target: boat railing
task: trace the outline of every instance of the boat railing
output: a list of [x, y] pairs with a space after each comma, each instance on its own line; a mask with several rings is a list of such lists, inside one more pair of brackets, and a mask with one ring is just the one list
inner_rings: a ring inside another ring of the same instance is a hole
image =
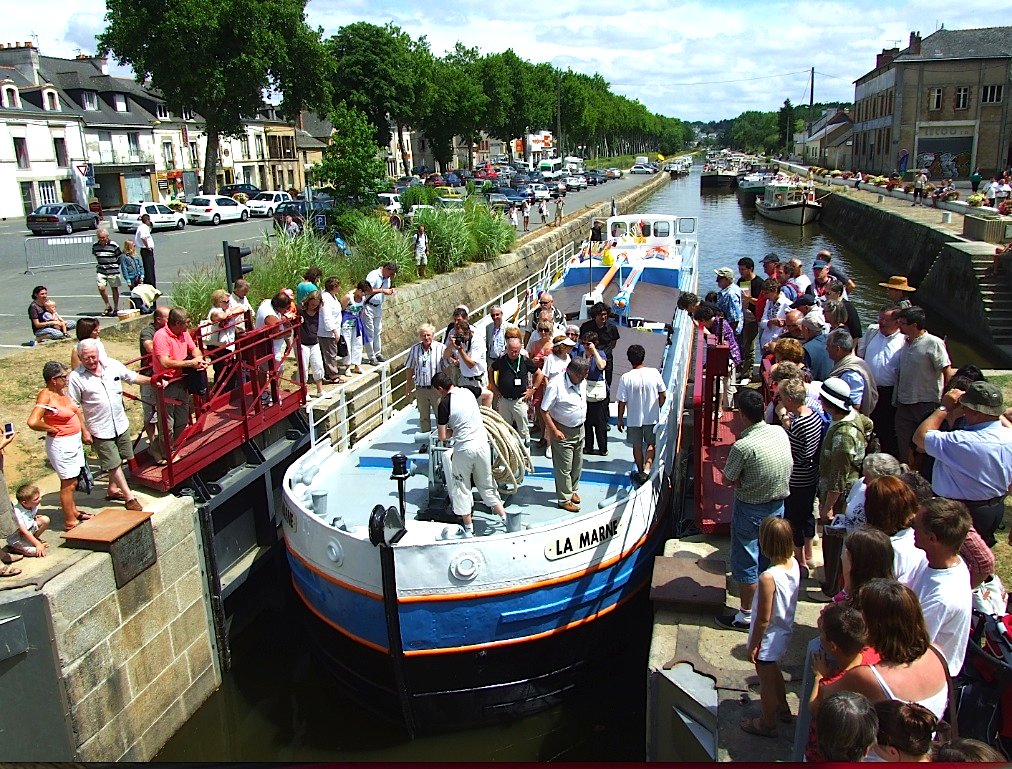
[[721, 407], [723, 381], [729, 371], [730, 352], [728, 344], [719, 339], [707, 338], [707, 332], [702, 329], [697, 329], [693, 378], [693, 415], [696, 500], [703, 499], [704, 488], [703, 447], [710, 445], [717, 439]]
[[[311, 445], [325, 444], [337, 451], [346, 451], [413, 402], [413, 395], [407, 392], [407, 374], [405, 364], [410, 347], [386, 360], [367, 377], [363, 377], [354, 384], [331, 389], [305, 403], [310, 432]], [[507, 306], [515, 302], [516, 311], [506, 320], [519, 324], [527, 323], [530, 315], [537, 306], [539, 295], [558, 279], [577, 250], [577, 242], [571, 242], [549, 255], [541, 269], [473, 310], [470, 315], [474, 323], [484, 317], [493, 305]]]

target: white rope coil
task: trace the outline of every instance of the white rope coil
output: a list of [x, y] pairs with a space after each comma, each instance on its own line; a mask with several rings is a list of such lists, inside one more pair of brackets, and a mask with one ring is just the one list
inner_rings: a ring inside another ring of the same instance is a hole
[[509, 487], [514, 491], [519, 488], [526, 472], [533, 471], [533, 466], [527, 451], [515, 429], [497, 411], [481, 405], [480, 411], [490, 442], [493, 453], [492, 473], [497, 483]]

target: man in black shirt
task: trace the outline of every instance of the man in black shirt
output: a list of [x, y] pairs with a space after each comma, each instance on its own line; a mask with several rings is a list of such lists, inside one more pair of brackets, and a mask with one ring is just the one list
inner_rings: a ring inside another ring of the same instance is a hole
[[754, 259], [748, 257], [742, 257], [737, 264], [740, 277], [736, 283], [743, 293], [743, 313], [744, 317], [741, 346], [742, 363], [739, 369], [742, 379], [751, 379], [755, 360], [755, 344], [759, 331], [757, 308], [759, 298], [763, 296], [762, 289], [764, 280], [756, 275]]
[[581, 338], [587, 333], [592, 332], [596, 334], [598, 341], [596, 346], [599, 351], [605, 354], [607, 361], [607, 366], [605, 370], [605, 377], [609, 391], [612, 384], [614, 352], [615, 347], [620, 337], [618, 326], [609, 319], [610, 312], [608, 306], [601, 301], [593, 305], [590, 312], [591, 318], [583, 323], [580, 327], [580, 334]]
[[544, 379], [544, 374], [528, 357], [521, 355], [521, 341], [517, 338], [507, 339], [505, 354], [493, 362], [489, 370], [489, 387], [498, 397], [496, 408], [497, 412], [516, 429], [529, 453], [530, 434], [527, 417], [529, 404], [534, 392]]

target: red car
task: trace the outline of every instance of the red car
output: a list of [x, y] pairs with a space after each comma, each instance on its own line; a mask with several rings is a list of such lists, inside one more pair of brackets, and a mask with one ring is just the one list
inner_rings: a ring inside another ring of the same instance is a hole
[[442, 176], [438, 174], [430, 174], [425, 180], [424, 184], [427, 186], [446, 186]]

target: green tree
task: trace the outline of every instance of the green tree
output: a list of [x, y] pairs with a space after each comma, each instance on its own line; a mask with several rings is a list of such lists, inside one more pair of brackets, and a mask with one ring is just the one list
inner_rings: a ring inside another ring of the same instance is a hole
[[483, 89], [480, 77], [480, 58], [476, 49], [464, 47], [459, 41], [452, 52], [432, 62], [432, 105], [418, 126], [430, 142], [434, 158], [446, 169], [453, 159], [453, 136], [463, 136], [469, 148], [469, 165], [473, 166], [473, 159], [470, 155], [472, 144], [477, 140], [489, 100]]
[[786, 99], [783, 105], [777, 114], [777, 128], [779, 138], [783, 140], [783, 146], [788, 153], [791, 149], [795, 115], [795, 109], [790, 100]]
[[335, 128], [330, 144], [324, 149], [322, 162], [313, 167], [311, 173], [314, 184], [333, 187], [339, 202], [357, 204], [370, 200], [372, 194], [385, 187], [386, 165], [380, 157], [374, 140], [375, 130], [363, 113], [346, 105], [342, 102], [333, 109], [328, 119]]
[[329, 66], [321, 41], [322, 30], [314, 30], [305, 23], [305, 0], [175, 0], [166, 4], [139, 3], [134, 0], [106, 0], [106, 28], [98, 38], [98, 49], [103, 53], [111, 52], [120, 64], [132, 66], [139, 83], [148, 81], [163, 95], [168, 109], [177, 114], [190, 110], [203, 119], [207, 139], [203, 184], [205, 191], [215, 190], [220, 137], [241, 135], [246, 120], [263, 108], [265, 91], [281, 94], [280, 113], [291, 119], [303, 109], [324, 110], [329, 107]]

